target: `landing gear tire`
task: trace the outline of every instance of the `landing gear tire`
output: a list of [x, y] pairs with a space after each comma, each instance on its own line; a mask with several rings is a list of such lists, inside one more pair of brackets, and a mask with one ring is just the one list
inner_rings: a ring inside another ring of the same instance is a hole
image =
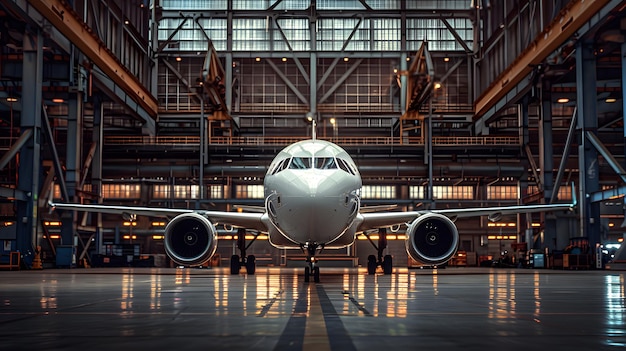
[[319, 267], [314, 267], [313, 270], [313, 274], [315, 284], [320, 282], [320, 272]]
[[230, 271], [232, 275], [240, 274], [239, 273], [241, 267], [241, 264], [239, 260], [239, 256], [237, 255], [233, 255], [231, 256], [230, 267]]
[[383, 265], [383, 270], [384, 274], [392, 274], [393, 270], [392, 257], [391, 255], [385, 255], [384, 257], [382, 267]]
[[374, 255], [369, 255], [368, 258], [367, 266], [368, 274], [371, 275], [375, 274], [376, 272], [377, 265], [376, 258]]
[[256, 266], [255, 261], [255, 257], [254, 255], [250, 255], [247, 257], [246, 266], [246, 270], [248, 275], [254, 275], [255, 273]]
[[305, 267], [305, 271], [304, 280], [305, 283], [308, 283], [310, 279], [310, 269], [307, 265], [307, 267]]

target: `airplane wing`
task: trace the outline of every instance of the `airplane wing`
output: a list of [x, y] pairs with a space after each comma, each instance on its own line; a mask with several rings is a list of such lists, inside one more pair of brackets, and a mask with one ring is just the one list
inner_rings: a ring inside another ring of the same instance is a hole
[[197, 213], [206, 217], [214, 224], [221, 224], [267, 232], [268, 229], [263, 220], [264, 213], [246, 213], [219, 211], [196, 210], [188, 209], [161, 208], [147, 207], [121, 206], [90, 204], [62, 203], [57, 203], [49, 202], [50, 209], [67, 210], [71, 210], [89, 212], [115, 214], [132, 214], [166, 218], [188, 213]]
[[504, 215], [512, 214], [556, 211], [563, 210], [572, 210], [577, 204], [575, 200], [571, 203], [563, 204], [529, 205], [509, 206], [474, 208], [444, 209], [402, 212], [368, 213], [359, 213], [356, 220], [358, 224], [358, 231], [363, 231], [383, 227], [409, 223], [421, 216], [428, 213], [442, 214], [450, 218], [463, 218], [487, 215], [494, 218]]

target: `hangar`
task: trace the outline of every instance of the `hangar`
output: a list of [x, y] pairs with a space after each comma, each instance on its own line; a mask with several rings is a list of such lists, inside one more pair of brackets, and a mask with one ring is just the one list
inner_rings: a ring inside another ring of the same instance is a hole
[[[275, 156], [287, 146], [313, 137], [339, 145], [352, 157], [363, 183], [357, 195], [361, 208], [417, 213], [475, 208], [495, 208], [576, 203], [574, 210], [503, 213], [499, 211], [472, 217], [450, 216], [458, 233], [457, 251], [445, 264], [451, 268], [497, 267], [562, 270], [619, 270], [626, 261], [618, 249], [624, 238], [625, 148], [624, 102], [626, 2], [616, 0], [572, 1], [402, 0], [96, 0], [2, 0], [0, 38], [0, 213], [1, 267], [28, 270], [111, 268], [165, 268], [189, 278], [199, 273], [180, 273], [166, 253], [168, 218], [127, 212], [55, 211], [49, 203], [246, 213], [269, 207], [264, 185]], [[226, 224], [215, 226], [216, 252], [202, 267], [232, 267], [234, 255], [245, 265], [247, 255], [268, 272], [304, 266], [311, 258], [304, 249], [274, 248], [267, 234]], [[406, 250], [408, 224], [355, 233], [354, 243], [339, 250], [320, 250], [316, 257], [321, 266], [356, 270], [367, 266], [372, 254], [393, 257], [393, 267], [407, 273], [420, 266]], [[302, 307], [302, 295], [271, 291], [257, 314], [267, 313], [277, 299], [293, 296], [295, 309]], [[368, 316], [378, 314], [348, 293], [346, 308]], [[310, 296], [327, 308], [334, 298], [323, 288], [313, 288]], [[397, 288], [416, 279], [411, 273], [390, 283]], [[345, 278], [343, 286], [367, 286], [371, 283]], [[287, 348], [281, 338], [259, 348]], [[338, 329], [329, 339], [341, 339], [352, 331]], [[623, 300], [623, 277], [602, 282], [620, 286]], [[217, 293], [225, 289], [220, 283], [211, 288]]]

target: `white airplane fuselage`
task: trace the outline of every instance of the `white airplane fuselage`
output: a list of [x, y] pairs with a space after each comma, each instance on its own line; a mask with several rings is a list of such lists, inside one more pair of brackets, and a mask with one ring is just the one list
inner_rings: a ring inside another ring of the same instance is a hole
[[341, 248], [354, 243], [356, 228], [354, 221], [359, 212], [360, 202], [361, 177], [354, 162], [347, 152], [335, 144], [320, 140], [305, 140], [289, 146], [280, 152], [272, 162], [265, 177], [264, 186], [266, 212], [272, 224], [269, 229], [269, 240], [275, 247], [292, 248], [308, 244], [316, 244], [328, 248]]

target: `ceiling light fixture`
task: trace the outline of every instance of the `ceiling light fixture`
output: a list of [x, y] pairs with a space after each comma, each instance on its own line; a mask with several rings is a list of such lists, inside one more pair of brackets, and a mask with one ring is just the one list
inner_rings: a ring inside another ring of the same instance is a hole
[[569, 98], [560, 98], [556, 100], [558, 101], [557, 102], [562, 104], [566, 103], [570, 101]]

